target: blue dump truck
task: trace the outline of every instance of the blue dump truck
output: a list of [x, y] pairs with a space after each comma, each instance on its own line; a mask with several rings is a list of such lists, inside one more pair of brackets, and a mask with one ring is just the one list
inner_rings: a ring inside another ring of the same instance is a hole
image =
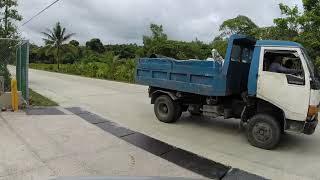
[[170, 58], [154, 56], [150, 58], [140, 58], [136, 70], [136, 83], [149, 86], [149, 93], [156, 117], [161, 121], [167, 123], [172, 123], [178, 120], [183, 112], [188, 112], [193, 116], [203, 115], [213, 117], [223, 116], [226, 120], [233, 118], [240, 119], [240, 126], [245, 127], [248, 141], [254, 146], [265, 149], [273, 149], [279, 142], [282, 134], [286, 131], [303, 133], [308, 135], [313, 134], [318, 123], [318, 108], [320, 100], [320, 85], [317, 72], [311, 60], [303, 46], [295, 42], [267, 40], [257, 40], [241, 35], [234, 35], [229, 38], [227, 51], [224, 59], [214, 54], [211, 60], [177, 60]]

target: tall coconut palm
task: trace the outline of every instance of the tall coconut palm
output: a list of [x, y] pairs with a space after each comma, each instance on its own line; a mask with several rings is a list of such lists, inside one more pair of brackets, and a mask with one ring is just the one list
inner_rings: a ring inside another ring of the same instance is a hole
[[60, 60], [61, 54], [61, 52], [67, 50], [65, 49], [70, 48], [65, 44], [64, 43], [70, 39], [75, 33], [66, 34], [66, 28], [62, 27], [60, 24], [60, 22], [57, 22], [55, 26], [54, 25], [53, 30], [47, 29], [46, 32], [42, 32], [42, 33], [45, 37], [43, 39], [45, 43], [48, 48], [49, 53], [54, 55], [57, 63], [58, 69], [59, 69]]

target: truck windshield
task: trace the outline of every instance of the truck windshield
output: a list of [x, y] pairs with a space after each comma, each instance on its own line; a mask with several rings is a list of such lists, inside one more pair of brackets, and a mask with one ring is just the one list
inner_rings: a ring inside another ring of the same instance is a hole
[[302, 49], [302, 53], [305, 59], [309, 70], [311, 74], [312, 78], [317, 78], [318, 80], [319, 76], [318, 71], [315, 67], [313, 62], [308, 54], [305, 49]]
[[320, 85], [318, 69], [316, 68], [315, 67], [312, 60], [311, 59], [305, 49], [302, 49], [302, 53], [303, 55], [309, 70], [311, 78], [311, 88], [315, 90], [320, 90]]

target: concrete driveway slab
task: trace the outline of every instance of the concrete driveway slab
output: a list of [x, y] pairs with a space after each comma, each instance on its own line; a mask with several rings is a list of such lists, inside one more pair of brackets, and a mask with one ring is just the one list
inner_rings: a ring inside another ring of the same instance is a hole
[[47, 179], [51, 177], [68, 176], [157, 176], [202, 178], [201, 176], [178, 166], [130, 144], [106, 132], [76, 115], [27, 115], [24, 113], [9, 113], [0, 113], [0, 139], [2, 143], [0, 145], [0, 179], [31, 179], [40, 180]]
[[11, 175], [16, 174], [22, 171], [29, 171], [35, 168], [44, 166], [44, 163], [36, 156], [35, 152], [29, 150], [28, 145], [23, 142], [20, 135], [16, 133], [14, 133], [8, 124], [0, 117], [0, 154], [1, 163], [0, 164], [0, 177], [3, 177]]
[[26, 171], [22, 171], [18, 173], [9, 175], [7, 176], [0, 177], [0, 180], [45, 180], [50, 178], [54, 178], [55, 176], [55, 175], [47, 166], [43, 166], [41, 167], [36, 168]]

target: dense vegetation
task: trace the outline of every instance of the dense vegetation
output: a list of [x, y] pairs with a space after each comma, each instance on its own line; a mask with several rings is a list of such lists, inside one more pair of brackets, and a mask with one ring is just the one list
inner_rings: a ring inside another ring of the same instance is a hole
[[[152, 54], [158, 54], [179, 59], [205, 59], [210, 56], [211, 49], [217, 49], [223, 57], [225, 54], [228, 38], [233, 34], [237, 33], [251, 36], [257, 39], [264, 39], [287, 40], [299, 42], [308, 50], [318, 69], [320, 66], [320, 0], [303, 0], [303, 10], [300, 12], [297, 6], [289, 7], [284, 4], [279, 4], [279, 6], [282, 16], [273, 20], [274, 24], [269, 27], [260, 27], [248, 17], [240, 15], [234, 18], [226, 20], [220, 25], [220, 34], [212, 39], [211, 43], [205, 43], [196, 39], [191, 42], [178, 41], [168, 39], [163, 26], [154, 24], [150, 24], [151, 35], [142, 37], [143, 41], [143, 45], [131, 44], [105, 45], [97, 38], [89, 40], [82, 46], [77, 40], [72, 40], [67, 43], [62, 43], [72, 37], [61, 33], [66, 31], [61, 27], [57, 33], [57, 25], [51, 30], [46, 31], [45, 36], [45, 46], [41, 47], [34, 45], [31, 46], [30, 59], [31, 67], [34, 68], [71, 74], [122, 81], [134, 82], [134, 71], [136, 60], [140, 57], [146, 57]], [[60, 34], [60, 40], [56, 39], [56, 33]], [[60, 42], [59, 47], [55, 42]], [[60, 67], [56, 65], [61, 63]]]
[[55, 57], [48, 52], [45, 47], [32, 46], [31, 55], [31, 63], [38, 63], [30, 66], [39, 69], [100, 78], [132, 82], [134, 77], [135, 59], [148, 56], [152, 54], [158, 54], [179, 59], [204, 59], [210, 56], [211, 49], [216, 48], [223, 57], [225, 54], [228, 39], [231, 35], [236, 33], [248, 35], [258, 39], [290, 40], [302, 43], [306, 47], [318, 68], [320, 67], [320, 0], [303, 0], [304, 11], [300, 13], [297, 6], [289, 7], [283, 4], [278, 4], [283, 17], [274, 19], [274, 25], [269, 27], [260, 27], [248, 17], [240, 15], [232, 19], [229, 19], [223, 22], [220, 27], [220, 34], [210, 43], [205, 43], [196, 39], [192, 42], [188, 42], [169, 40], [165, 33], [162, 25], [151, 24], [150, 29], [153, 35], [149, 36], [143, 36], [143, 46], [133, 44], [111, 45], [103, 45], [100, 40], [96, 38], [88, 41], [84, 46], [80, 46], [76, 40], [72, 40], [68, 45], [72, 49], [76, 48], [75, 50], [62, 52], [61, 63], [65, 64], [59, 69], [52, 65], [55, 61]]
[[[187, 59], [191, 58], [204, 59], [210, 55], [211, 50], [211, 46], [200, 41], [189, 42], [173, 41], [167, 39], [167, 35], [163, 33], [163, 27], [151, 23], [152, 36], [143, 36], [144, 46], [140, 46], [136, 44], [104, 45], [99, 39], [95, 38], [90, 40], [85, 43], [85, 46], [80, 46], [79, 42], [75, 40], [70, 41], [68, 44], [61, 44], [61, 47], [64, 47], [64, 51], [60, 50], [60, 55], [57, 57], [57, 51], [53, 52], [46, 42], [46, 46], [42, 47], [38, 47], [34, 45], [31, 46], [30, 61], [30, 67], [32, 68], [50, 71], [72, 74], [105, 79], [128, 82], [134, 82], [134, 73], [136, 62], [139, 57], [148, 56], [155, 53], [164, 55], [178, 59]], [[50, 33], [56, 34], [57, 24]], [[58, 37], [58, 35], [51, 35], [51, 37]], [[51, 34], [46, 33], [46, 37]]]
[[136, 63], [136, 59], [126, 59], [125, 61], [115, 60], [109, 60], [111, 61], [106, 63], [100, 62], [89, 62], [91, 63], [82, 62], [71, 64], [61, 64], [59, 70], [56, 64], [42, 64], [36, 63], [30, 64], [30, 68], [63, 73], [83, 76], [88, 77], [92, 77], [96, 78], [113, 80], [118, 81], [134, 83], [134, 72]]

